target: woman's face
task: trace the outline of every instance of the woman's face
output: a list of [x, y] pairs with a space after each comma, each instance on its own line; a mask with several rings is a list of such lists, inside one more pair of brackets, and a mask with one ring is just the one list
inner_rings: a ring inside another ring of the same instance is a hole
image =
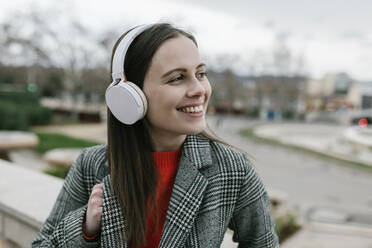
[[150, 123], [150, 132], [153, 137], [160, 137], [176, 135], [176, 136], [199, 133], [205, 129], [205, 115], [208, 103], [211, 93], [211, 88], [208, 80], [206, 76], [206, 65], [201, 61], [197, 47], [192, 40], [182, 35], [178, 37], [169, 39], [162, 44], [155, 53], [152, 60], [144, 81], [143, 90], [146, 96], [148, 103], [148, 108], [147, 117]]

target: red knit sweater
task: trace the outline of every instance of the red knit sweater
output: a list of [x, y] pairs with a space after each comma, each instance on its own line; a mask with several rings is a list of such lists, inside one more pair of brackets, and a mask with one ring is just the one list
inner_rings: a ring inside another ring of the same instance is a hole
[[159, 223], [157, 227], [156, 225], [155, 212], [149, 214], [147, 221], [146, 243], [140, 248], [157, 248], [160, 241], [161, 236], [170, 199], [174, 182], [176, 175], [178, 167], [180, 156], [180, 150], [174, 150], [176, 151], [164, 152], [155, 152], [152, 154], [155, 163], [158, 170], [159, 175], [159, 179], [156, 196], [156, 200], [158, 205]]

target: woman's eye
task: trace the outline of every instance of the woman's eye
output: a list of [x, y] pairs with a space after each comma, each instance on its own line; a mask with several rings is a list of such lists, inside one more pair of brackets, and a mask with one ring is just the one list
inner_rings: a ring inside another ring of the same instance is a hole
[[200, 72], [202, 73], [198, 73], [197, 76], [200, 80], [201, 79], [207, 76], [207, 72]]
[[177, 77], [170, 80], [167, 82], [170, 83], [174, 82], [184, 79], [184, 76], [182, 75], [181, 75], [177, 76]]

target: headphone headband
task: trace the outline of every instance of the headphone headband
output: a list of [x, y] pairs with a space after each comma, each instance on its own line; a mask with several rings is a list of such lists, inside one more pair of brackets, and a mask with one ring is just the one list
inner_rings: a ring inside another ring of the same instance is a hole
[[129, 47], [135, 38], [146, 29], [153, 25], [150, 24], [146, 24], [148, 25], [141, 25], [136, 27], [127, 33], [124, 37], [120, 42], [115, 51], [113, 60], [112, 69], [112, 76], [113, 82], [119, 81], [122, 80], [125, 82], [127, 81], [125, 74], [124, 66], [124, 62], [127, 51]]
[[127, 81], [124, 68], [124, 62], [127, 51], [134, 39], [141, 33], [152, 25], [145, 25], [137, 26], [126, 34], [118, 44], [114, 54], [112, 66], [112, 77], [113, 81], [106, 90], [105, 97], [107, 105], [111, 112], [116, 118], [118, 120], [124, 124], [130, 125], [133, 124], [145, 116], [147, 109], [147, 102], [145, 94], [142, 91], [135, 83]]

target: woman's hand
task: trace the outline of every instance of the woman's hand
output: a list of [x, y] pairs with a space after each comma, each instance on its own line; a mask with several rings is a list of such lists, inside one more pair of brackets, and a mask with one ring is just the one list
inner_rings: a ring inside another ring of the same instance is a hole
[[88, 207], [86, 212], [85, 221], [83, 224], [83, 232], [88, 236], [92, 236], [96, 234], [100, 231], [102, 213], [103, 193], [103, 184], [101, 183], [102, 184], [97, 184], [93, 187], [88, 203]]

